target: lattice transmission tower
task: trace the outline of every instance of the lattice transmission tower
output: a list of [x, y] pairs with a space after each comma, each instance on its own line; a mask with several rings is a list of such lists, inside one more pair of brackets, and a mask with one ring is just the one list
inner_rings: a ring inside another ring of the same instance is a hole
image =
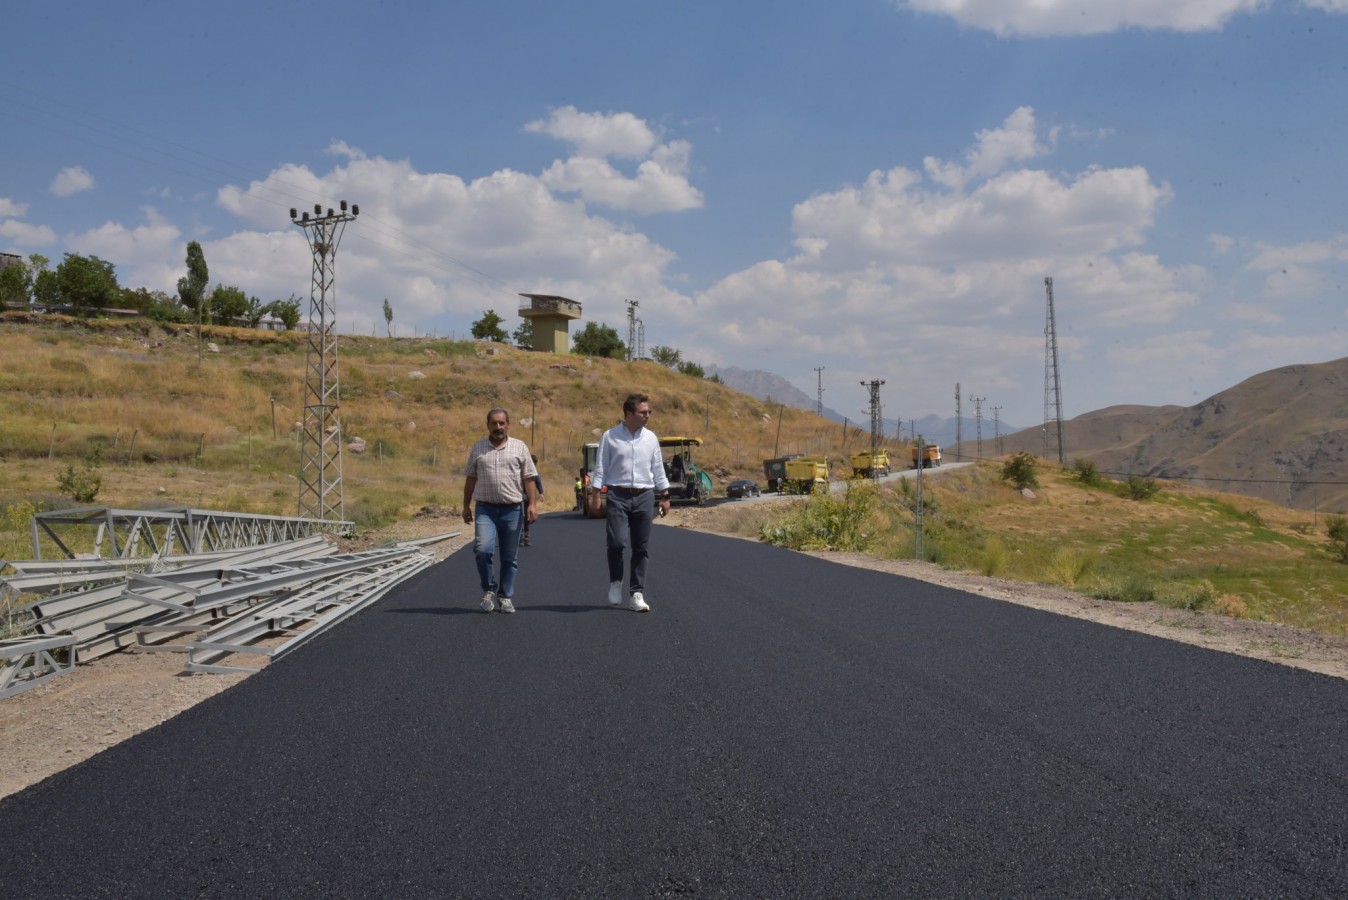
[[823, 406], [822, 397], [824, 390], [822, 383], [822, 372], [826, 367], [814, 367], [817, 374], [817, 391], [816, 414], [821, 417], [823, 416]]
[[962, 457], [962, 436], [961, 385], [957, 382], [955, 386], [955, 408], [956, 430], [955, 442], [957, 459]]
[[1045, 355], [1044, 394], [1043, 455], [1045, 459], [1057, 459], [1059, 465], [1065, 465], [1065, 451], [1063, 430], [1061, 388], [1055, 318], [1053, 287], [1053, 279], [1047, 276], [1044, 280], [1046, 294]]
[[359, 207], [341, 200], [338, 211], [315, 204], [312, 217], [307, 210], [301, 216], [293, 207], [290, 212], [292, 222], [304, 230], [312, 255], [312, 274], [308, 324], [303, 426], [299, 480], [299, 516], [310, 518], [344, 520], [344, 491], [342, 479], [342, 434], [338, 410], [340, 399], [337, 340], [335, 328], [335, 255], [346, 225], [359, 215]]

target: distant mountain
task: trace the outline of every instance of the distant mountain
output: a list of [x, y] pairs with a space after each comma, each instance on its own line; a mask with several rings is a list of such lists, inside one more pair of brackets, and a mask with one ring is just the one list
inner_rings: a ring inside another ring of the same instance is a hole
[[[1256, 375], [1193, 406], [1113, 406], [1064, 421], [1064, 458], [1069, 467], [1078, 457], [1092, 461], [1104, 473], [1186, 479], [1200, 487], [1255, 496], [1294, 508], [1330, 510], [1348, 510], [1348, 358], [1324, 363], [1287, 366]], [[1003, 451], [1043, 454], [1043, 433], [1036, 427], [1005, 437]], [[966, 430], [963, 450], [973, 453]]]
[[[706, 376], [717, 375], [726, 386], [764, 401], [770, 400], [797, 408], [815, 410], [817, 401], [781, 376], [761, 370], [746, 370], [735, 367], [722, 368], [708, 364], [704, 369]], [[955, 443], [958, 431], [955, 417], [944, 418], [931, 413], [915, 421], [904, 419], [901, 424], [902, 440], [912, 440], [914, 429], [928, 443], [947, 445]], [[858, 405], [856, 414], [845, 416], [826, 406], [823, 411], [824, 417], [836, 422], [869, 429], [869, 416], [861, 409], [868, 403], [864, 391], [858, 386], [857, 391]], [[992, 438], [995, 431], [1004, 434], [1020, 430], [1018, 426], [984, 420], [981, 425], [986, 438]], [[894, 418], [882, 418], [882, 431], [892, 439], [899, 440], [900, 424]], [[962, 421], [962, 437], [971, 441], [980, 427], [976, 419], [964, 417]]]

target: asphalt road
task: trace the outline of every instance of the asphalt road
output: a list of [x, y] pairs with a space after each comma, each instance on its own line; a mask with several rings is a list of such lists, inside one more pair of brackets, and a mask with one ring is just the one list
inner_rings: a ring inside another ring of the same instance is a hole
[[544, 517], [525, 551], [514, 616], [480, 613], [470, 549], [412, 579], [377, 605], [255, 676], [174, 719], [1, 802], [0, 895], [7, 897], [406, 897], [451, 896], [1000, 897], [1324, 897], [1348, 895], [1348, 683], [1183, 645], [749, 543], [672, 528], [656, 529], [647, 615], [606, 608], [602, 524], [567, 515]]

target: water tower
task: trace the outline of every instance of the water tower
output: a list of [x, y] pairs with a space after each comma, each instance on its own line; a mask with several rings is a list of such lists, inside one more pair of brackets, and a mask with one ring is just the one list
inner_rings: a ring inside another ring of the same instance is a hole
[[580, 303], [561, 296], [540, 294], [520, 293], [529, 302], [518, 310], [520, 316], [531, 321], [533, 326], [533, 350], [564, 354], [569, 352], [569, 321], [581, 317], [582, 308]]

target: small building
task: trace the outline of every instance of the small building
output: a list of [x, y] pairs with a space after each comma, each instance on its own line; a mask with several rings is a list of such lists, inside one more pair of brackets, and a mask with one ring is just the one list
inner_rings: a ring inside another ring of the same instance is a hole
[[561, 296], [540, 294], [520, 293], [529, 302], [518, 310], [520, 316], [531, 321], [533, 325], [533, 350], [564, 354], [569, 352], [569, 321], [581, 317], [582, 307], [580, 303]]

